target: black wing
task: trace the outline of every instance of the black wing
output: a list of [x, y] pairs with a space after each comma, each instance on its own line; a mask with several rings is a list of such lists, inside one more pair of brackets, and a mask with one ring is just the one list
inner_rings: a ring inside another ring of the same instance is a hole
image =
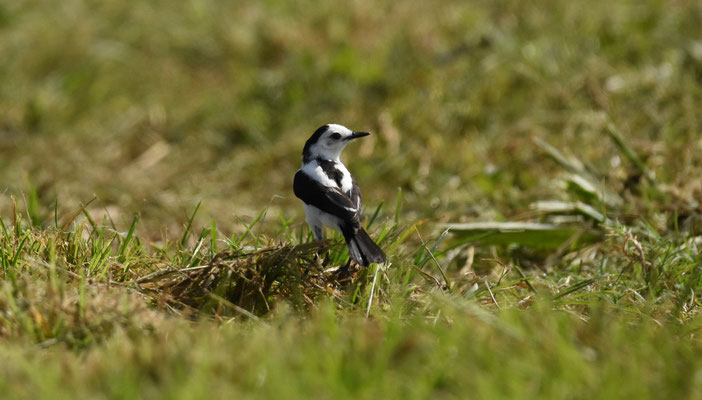
[[[346, 221], [350, 221], [358, 218], [359, 210], [350, 197], [346, 195], [337, 188], [325, 186], [310, 177], [302, 171], [299, 171], [295, 174], [293, 187], [295, 195], [307, 204], [313, 205], [323, 211], [338, 217]], [[360, 199], [360, 190], [359, 192], [359, 201]]]
[[360, 219], [361, 214], [362, 202], [361, 192], [359, 187], [356, 183], [356, 181], [352, 179], [352, 188], [350, 193], [350, 197], [352, 202], [357, 210], [357, 213]]

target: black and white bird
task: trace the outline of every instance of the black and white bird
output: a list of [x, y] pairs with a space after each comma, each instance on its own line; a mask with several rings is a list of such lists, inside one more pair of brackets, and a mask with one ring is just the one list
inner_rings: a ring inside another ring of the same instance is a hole
[[317, 241], [323, 239], [323, 225], [342, 233], [348, 246], [350, 256], [358, 265], [367, 266], [372, 263], [382, 263], [387, 260], [383, 251], [369, 236], [361, 224], [361, 211], [362, 203], [360, 189], [351, 175], [339, 158], [342, 151], [348, 143], [354, 139], [370, 135], [368, 132], [355, 132], [343, 126], [335, 124], [327, 124], [317, 129], [307, 141], [302, 152], [302, 166], [295, 175], [293, 187], [295, 195], [302, 200], [306, 214], [306, 219]]

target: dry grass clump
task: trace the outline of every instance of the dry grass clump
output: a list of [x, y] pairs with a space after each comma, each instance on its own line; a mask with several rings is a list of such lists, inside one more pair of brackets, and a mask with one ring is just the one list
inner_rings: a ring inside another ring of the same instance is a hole
[[140, 278], [135, 282], [141, 290], [147, 293], [161, 305], [175, 311], [196, 314], [213, 314], [219, 317], [243, 315], [252, 318], [266, 314], [273, 308], [276, 301], [283, 300], [302, 310], [314, 306], [315, 300], [321, 292], [339, 295], [336, 289], [341, 283], [333, 268], [327, 269], [328, 259], [322, 259], [318, 254], [324, 254], [338, 243], [332, 240], [320, 242], [282, 245], [249, 252], [231, 250], [219, 252], [205, 265], [161, 271]]

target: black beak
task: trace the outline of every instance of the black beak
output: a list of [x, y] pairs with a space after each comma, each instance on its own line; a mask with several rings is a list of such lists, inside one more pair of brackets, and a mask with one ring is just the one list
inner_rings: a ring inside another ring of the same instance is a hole
[[345, 139], [350, 140], [366, 136], [368, 136], [371, 134], [368, 132], [353, 132], [352, 135], [349, 136]]

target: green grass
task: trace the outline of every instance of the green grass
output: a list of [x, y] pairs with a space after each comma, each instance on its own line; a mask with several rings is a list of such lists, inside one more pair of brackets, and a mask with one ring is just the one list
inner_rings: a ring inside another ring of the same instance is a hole
[[[702, 176], [702, 43], [698, 37], [702, 8], [697, 1], [606, 2], [441, 1], [267, 2], [71, 2], [23, 1], [0, 5], [0, 282], [0, 392], [3, 398], [506, 398], [702, 398], [701, 296]], [[352, 280], [340, 281], [329, 270], [348, 259], [340, 235], [314, 244], [291, 186], [304, 141], [320, 124], [335, 122], [374, 133], [346, 150], [343, 157], [364, 192], [367, 227], [389, 255], [389, 265], [356, 271]]]

